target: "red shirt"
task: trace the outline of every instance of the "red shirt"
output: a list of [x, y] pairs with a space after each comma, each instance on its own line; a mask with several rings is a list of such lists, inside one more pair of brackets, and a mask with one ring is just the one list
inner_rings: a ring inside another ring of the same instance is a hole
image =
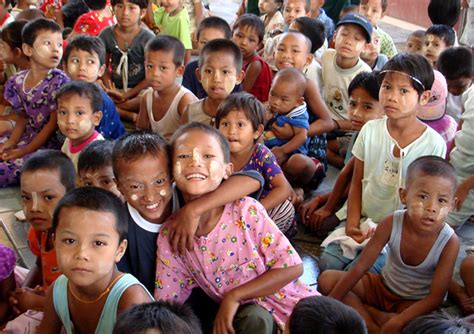
[[250, 64], [253, 62], [259, 61], [261, 63], [262, 67], [261, 71], [254, 84], [250, 92], [249, 93], [255, 96], [259, 101], [264, 102], [268, 100], [269, 91], [271, 86], [272, 80], [272, 73], [268, 63], [263, 60], [259, 55], [255, 55], [247, 61], [244, 61], [243, 66], [243, 70], [246, 71]]
[[80, 34], [85, 34], [93, 36], [98, 36], [101, 31], [109, 26], [116, 24], [115, 16], [106, 17], [101, 14], [97, 11], [91, 11], [81, 15], [76, 22], [74, 26], [73, 31]]

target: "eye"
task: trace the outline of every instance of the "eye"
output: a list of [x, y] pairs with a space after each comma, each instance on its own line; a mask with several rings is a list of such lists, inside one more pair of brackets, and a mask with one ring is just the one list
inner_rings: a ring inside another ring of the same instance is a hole
[[80, 111], [76, 112], [77, 117], [78, 116], [81, 116], [85, 114], [85, 112], [81, 111]]
[[445, 204], [447, 203], [447, 200], [443, 198], [440, 198], [439, 201], [440, 203]]
[[71, 238], [65, 238], [67, 239], [63, 239], [63, 243], [65, 243], [67, 245], [71, 245], [75, 243], [75, 240]]
[[428, 196], [424, 194], [420, 194], [419, 197], [421, 199], [425, 200], [429, 197]]
[[59, 111], [58, 114], [62, 116], [66, 115], [66, 112], [64, 111]]
[[179, 159], [186, 159], [191, 157], [191, 155], [189, 154], [180, 154], [176, 157]]
[[205, 68], [204, 73], [209, 74], [211, 73], [211, 70], [210, 69], [206, 69]]
[[349, 104], [350, 107], [355, 108], [357, 105], [357, 103], [353, 101], [350, 101]]
[[238, 125], [239, 128], [244, 128], [245, 127], [245, 123], [243, 122], [239, 122]]
[[78, 64], [80, 62], [79, 59], [75, 58], [71, 59], [70, 62], [74, 64]]
[[90, 64], [88, 65], [95, 64], [95, 60], [88, 60], [88, 62], [86, 63]]
[[44, 44], [46, 45], [50, 45], [53, 44], [49, 41], [44, 41]]
[[372, 106], [368, 105], [367, 105], [363, 107], [365, 108], [363, 109], [368, 110], [372, 110]]
[[82, 183], [84, 184], [82, 185], [87, 186], [93, 186], [93, 183], [89, 181], [87, 181]]
[[44, 198], [46, 201], [52, 201], [55, 197], [56, 196], [49, 195], [45, 195]]
[[220, 127], [228, 127], [229, 126], [229, 122], [223, 121], [220, 123]]
[[25, 195], [22, 195], [21, 197], [22, 201], [24, 201], [25, 202], [30, 200], [30, 197]]
[[147, 64], [146, 67], [147, 70], [149, 70], [153, 69], [153, 65], [149, 64]]
[[168, 68], [164, 66], [160, 66], [160, 70], [162, 71], [166, 71], [167, 69]]
[[215, 155], [211, 154], [204, 154], [203, 157], [207, 159], [211, 159], [215, 157]]
[[228, 70], [224, 70], [223, 73], [224, 74], [226, 75], [230, 73], [230, 71]]
[[400, 91], [402, 94], [406, 94], [410, 91], [408, 89], [402, 88], [401, 87]]
[[167, 179], [159, 179], [155, 181], [155, 184], [160, 185], [164, 184], [166, 180]]
[[97, 246], [101, 247], [102, 246], [106, 246], [106, 243], [105, 243], [101, 241], [98, 240], [94, 242], [94, 245]]

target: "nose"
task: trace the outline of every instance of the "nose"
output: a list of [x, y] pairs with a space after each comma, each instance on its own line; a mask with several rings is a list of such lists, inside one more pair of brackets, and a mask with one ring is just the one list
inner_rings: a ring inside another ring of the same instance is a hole
[[222, 78], [221, 79], [222, 73], [221, 75], [220, 71], [216, 70], [213, 75], [212, 78], [214, 82], [221, 82]]
[[75, 250], [74, 258], [78, 260], [88, 260], [88, 248], [86, 243], [78, 242], [78, 244], [76, 247], [76, 252]]
[[40, 211], [39, 198], [38, 194], [35, 192], [33, 192], [32, 195], [31, 211], [34, 212], [38, 212]]
[[195, 148], [192, 153], [192, 162], [194, 166], [203, 164], [202, 163], [202, 158], [200, 152]]
[[75, 118], [73, 114], [71, 113], [69, 113], [66, 117], [66, 121], [68, 124], [72, 124], [75, 123]]
[[427, 211], [432, 212], [437, 212], [438, 210], [438, 200], [436, 197], [432, 197], [425, 203], [426, 209]]
[[152, 186], [150, 186], [146, 185], [144, 188], [144, 198], [146, 202], [153, 202], [153, 201], [155, 197], [155, 192]]

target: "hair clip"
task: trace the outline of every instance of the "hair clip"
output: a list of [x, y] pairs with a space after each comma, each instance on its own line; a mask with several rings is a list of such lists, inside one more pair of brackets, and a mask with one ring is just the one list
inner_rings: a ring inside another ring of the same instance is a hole
[[386, 70], [382, 71], [378, 74], [380, 75], [388, 73], [395, 73], [407, 76], [408, 77], [417, 83], [422, 87], [423, 91], [425, 91], [426, 90], [424, 84], [417, 78], [407, 73], [401, 71], [393, 70]]

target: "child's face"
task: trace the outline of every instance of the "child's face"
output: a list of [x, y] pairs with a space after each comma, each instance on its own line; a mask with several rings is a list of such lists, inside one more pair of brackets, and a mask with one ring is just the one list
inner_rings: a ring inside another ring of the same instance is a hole
[[100, 122], [102, 114], [99, 110], [95, 112], [92, 110], [91, 101], [88, 97], [75, 94], [69, 94], [58, 99], [58, 125], [61, 133], [69, 139], [73, 145], [76, 145], [82, 143], [92, 136], [96, 127]]
[[429, 91], [425, 91], [420, 96], [413, 86], [411, 80], [408, 75], [397, 73], [392, 73], [388, 72], [385, 76], [382, 82], [379, 94], [379, 100], [385, 113], [389, 119], [394, 119], [394, 120], [415, 116], [420, 105], [425, 105], [428, 101], [431, 95]]
[[371, 62], [376, 60], [380, 52], [380, 40], [377, 33], [374, 31], [371, 38], [371, 43], [367, 43], [365, 50], [361, 53], [360, 57], [365, 61]]
[[253, 146], [255, 142], [260, 136], [263, 130], [263, 124], [255, 131], [250, 120], [247, 117], [245, 113], [239, 110], [233, 110], [220, 120], [219, 127], [220, 132], [225, 136], [229, 143], [231, 153], [237, 153], [250, 150]]
[[202, 68], [198, 68], [196, 72], [198, 80], [199, 80], [210, 98], [215, 99], [224, 99], [231, 93], [235, 86], [237, 84], [241, 82], [243, 75], [243, 71], [237, 72], [235, 61], [233, 54], [226, 52], [211, 52], [204, 56], [205, 58], [202, 65]]
[[277, 77], [277, 79], [273, 81], [269, 94], [269, 98], [268, 100], [271, 112], [282, 115], [286, 114], [303, 103], [305, 99], [301, 96], [298, 96], [297, 90], [296, 83], [285, 82]]
[[165, 12], [170, 13], [181, 7], [181, 1], [183, 0], [161, 0], [160, 6], [164, 8]]
[[206, 43], [212, 40], [226, 37], [225, 34], [222, 30], [210, 27], [211, 28], [208, 28], [202, 29], [200, 33], [199, 32], [198, 47], [199, 51], [203, 48]]
[[345, 59], [351, 59], [358, 58], [367, 45], [365, 34], [362, 28], [356, 25], [352, 24], [345, 24], [338, 27], [335, 34], [335, 48], [338, 56]]
[[405, 48], [406, 52], [411, 53], [419, 54], [423, 54], [423, 39], [419, 37], [412, 35], [408, 37]]
[[119, 172], [116, 176], [120, 190], [129, 204], [139, 212], [141, 216], [150, 222], [155, 223], [161, 223], [167, 218], [162, 215], [168, 208], [172, 195], [172, 180], [169, 173], [168, 158], [164, 153], [160, 153], [156, 156], [146, 155], [136, 160], [119, 162]]
[[34, 42], [32, 47], [24, 43], [23, 46], [23, 50], [26, 56], [30, 57], [30, 60], [35, 62], [42, 67], [46, 69], [56, 68], [59, 64], [61, 60], [63, 52], [63, 47], [62, 49], [63, 41], [62, 36], [60, 32], [55, 32], [47, 30], [41, 30], [38, 34], [36, 39]]
[[296, 18], [304, 16], [307, 16], [306, 8], [306, 0], [287, 0], [284, 6], [283, 12], [283, 16], [285, 23], [289, 26]]
[[380, 0], [367, 0], [362, 2], [364, 2], [365, 3], [359, 5], [359, 13], [367, 17], [373, 26], [376, 27], [377, 25], [379, 20], [383, 17], [385, 13], [383, 12], [382, 5], [382, 1]]
[[359, 131], [366, 122], [370, 120], [379, 118], [383, 117], [383, 110], [379, 102], [371, 97], [369, 93], [364, 89], [359, 87], [353, 90], [349, 100], [348, 114], [353, 130]]
[[69, 77], [73, 80], [78, 80], [93, 83], [100, 77], [103, 75], [105, 68], [105, 64], [101, 66], [99, 56], [95, 53], [90, 53], [87, 51], [75, 48], [70, 52], [68, 59], [66, 61], [64, 68]]
[[232, 40], [240, 49], [245, 60], [255, 54], [256, 50], [260, 44], [259, 38], [258, 34], [256, 30], [248, 26], [241, 26], [236, 28], [233, 32]]
[[13, 63], [14, 56], [13, 55], [13, 51], [9, 45], [5, 42], [2, 40], [0, 40], [0, 59], [2, 59], [6, 62], [5, 63], [9, 64]]
[[183, 194], [184, 199], [188, 201], [213, 191], [219, 186], [223, 179], [229, 177], [232, 172], [232, 164], [224, 162], [224, 154], [217, 138], [210, 134], [197, 130], [191, 130], [180, 137], [176, 140], [173, 158], [173, 173], [177, 187]]
[[465, 92], [471, 85], [472, 83], [472, 78], [466, 77], [461, 77], [461, 78], [450, 80], [446, 79], [449, 93], [455, 96], [458, 96]]
[[100, 286], [108, 286], [116, 263], [120, 260], [126, 249], [127, 243], [126, 239], [119, 243], [119, 236], [116, 225], [116, 218], [113, 213], [96, 211], [77, 207], [66, 207], [61, 209], [55, 234], [55, 241], [54, 243], [57, 255], [58, 265], [62, 273], [68, 277], [69, 281], [79, 288], [90, 288]]
[[173, 60], [173, 52], [159, 51], [148, 51], [145, 55], [145, 71], [146, 79], [150, 86], [156, 91], [160, 92], [174, 85], [176, 81], [176, 78], [181, 77], [184, 71], [184, 65], [176, 66]]
[[118, 3], [114, 6], [114, 10], [115, 16], [119, 25], [125, 27], [132, 27], [140, 24], [141, 17], [145, 14], [145, 10], [140, 8], [137, 4], [130, 3], [126, 0], [122, 0], [124, 1], [122, 3]]
[[428, 61], [433, 64], [437, 64], [436, 63], [441, 52], [447, 48], [447, 46], [445, 42], [438, 36], [436, 36], [432, 34], [426, 34], [424, 40], [424, 44], [423, 51], [424, 55], [428, 60]]
[[279, 9], [280, 5], [274, 0], [259, 0], [258, 2], [258, 6], [261, 13], [265, 14], [274, 13]]
[[432, 176], [424, 175], [416, 171], [417, 174], [407, 186], [406, 189], [401, 189], [400, 194], [401, 202], [406, 205], [408, 215], [414, 227], [418, 229], [422, 232], [431, 232], [438, 231], [440, 226], [443, 224], [445, 219], [455, 204], [455, 198], [454, 200], [455, 190], [451, 180], [438, 176]]
[[323, 0], [311, 0], [310, 3], [310, 11], [314, 13], [319, 12], [320, 8], [324, 5], [325, 1]]
[[285, 68], [295, 68], [301, 71], [303, 71], [305, 67], [310, 64], [312, 60], [312, 56], [305, 41], [304, 36], [300, 34], [287, 33], [281, 40], [276, 49], [274, 56], [275, 61], [275, 65], [279, 70]]
[[57, 203], [65, 195], [66, 191], [65, 187], [61, 182], [59, 168], [52, 170], [48, 170], [26, 171], [21, 174], [21, 194], [22, 208], [25, 214], [26, 218], [31, 224], [36, 231], [46, 231], [52, 227], [52, 216]]
[[95, 170], [88, 169], [86, 170], [79, 170], [78, 174], [80, 181], [81, 186], [91, 186], [104, 189], [109, 191], [113, 193], [118, 197], [123, 200], [123, 197], [119, 190], [118, 190], [114, 175], [112, 166], [110, 165], [108, 166], [104, 166]]

